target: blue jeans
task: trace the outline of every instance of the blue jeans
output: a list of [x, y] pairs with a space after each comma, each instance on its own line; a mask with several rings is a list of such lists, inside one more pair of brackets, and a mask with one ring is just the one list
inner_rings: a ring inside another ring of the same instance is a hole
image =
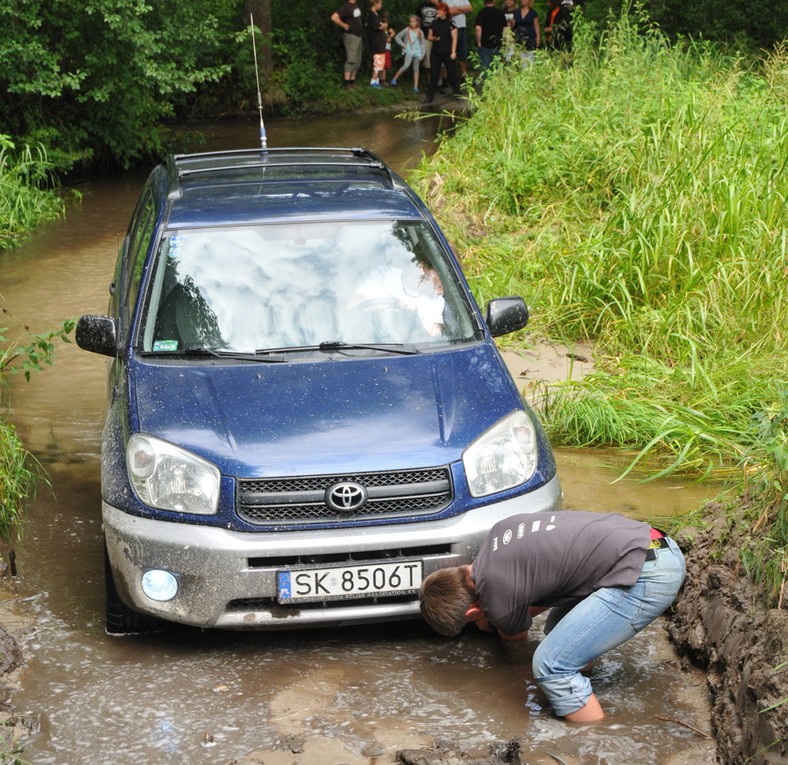
[[686, 569], [683, 555], [674, 541], [668, 537], [669, 548], [655, 549], [655, 560], [645, 562], [640, 578], [630, 587], [615, 587], [599, 589], [572, 607], [551, 609], [545, 627], [545, 638], [536, 649], [533, 658], [534, 679], [550, 701], [555, 714], [562, 717], [577, 711], [586, 705], [593, 691], [589, 680], [579, 672], [589, 663], [608, 651], [622, 644], [646, 627], [666, 610], [673, 602], [684, 580]]
[[478, 47], [478, 53], [480, 60], [480, 66], [482, 74], [482, 77], [486, 76], [487, 71], [490, 67], [495, 59], [499, 56], [501, 52], [500, 48], [493, 49], [482, 46]]

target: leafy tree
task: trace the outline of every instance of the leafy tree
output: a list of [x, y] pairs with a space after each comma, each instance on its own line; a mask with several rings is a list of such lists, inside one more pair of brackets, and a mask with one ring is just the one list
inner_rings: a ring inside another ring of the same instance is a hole
[[0, 38], [0, 89], [7, 95], [0, 104], [0, 125], [21, 144], [43, 144], [49, 147], [49, 159], [63, 169], [79, 160], [106, 161], [111, 159], [126, 164], [142, 152], [158, 152], [160, 140], [156, 122], [173, 114], [173, 102], [179, 94], [194, 92], [199, 85], [219, 79], [229, 68], [221, 62], [220, 50], [227, 44], [226, 24], [222, 27], [213, 0], [85, 0], [79, 4], [64, 0], [6, 0], [0, 6], [0, 18], [4, 31]]

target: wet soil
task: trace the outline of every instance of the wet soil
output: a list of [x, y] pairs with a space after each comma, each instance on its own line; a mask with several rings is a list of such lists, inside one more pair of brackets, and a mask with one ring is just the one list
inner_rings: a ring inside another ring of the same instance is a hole
[[[765, 609], [763, 592], [742, 570], [738, 552], [738, 541], [719, 521], [699, 538], [680, 540], [685, 548], [692, 545], [686, 582], [670, 627], [671, 637], [679, 651], [706, 671], [711, 702], [711, 726], [716, 740], [718, 761], [727, 765], [775, 765], [788, 763], [788, 603], [783, 602], [782, 608]], [[720, 549], [721, 540], [724, 553], [718, 561], [711, 551]]]

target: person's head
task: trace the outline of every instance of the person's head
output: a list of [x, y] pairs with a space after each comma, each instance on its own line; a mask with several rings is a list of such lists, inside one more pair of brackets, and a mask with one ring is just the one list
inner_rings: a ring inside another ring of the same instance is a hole
[[378, 11], [382, 6], [382, 0], [371, 0], [370, 6], [371, 10], [376, 11]]
[[438, 17], [442, 19], [448, 17], [450, 11], [448, 5], [444, 2], [438, 2], [436, 6], [437, 12]]
[[419, 593], [421, 615], [429, 625], [438, 633], [449, 636], [457, 636], [468, 621], [468, 611], [476, 604], [476, 594], [470, 579], [468, 566], [441, 569], [432, 573], [423, 581]]
[[415, 15], [411, 15], [409, 18], [409, 26], [414, 29], [418, 27], [420, 23], [420, 21], [419, 17]]

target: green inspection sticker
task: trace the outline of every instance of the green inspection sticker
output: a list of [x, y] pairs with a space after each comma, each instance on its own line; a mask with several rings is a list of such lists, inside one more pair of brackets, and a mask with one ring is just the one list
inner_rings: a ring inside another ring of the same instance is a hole
[[178, 340], [160, 340], [154, 342], [153, 347], [153, 351], [173, 351], [178, 350]]

